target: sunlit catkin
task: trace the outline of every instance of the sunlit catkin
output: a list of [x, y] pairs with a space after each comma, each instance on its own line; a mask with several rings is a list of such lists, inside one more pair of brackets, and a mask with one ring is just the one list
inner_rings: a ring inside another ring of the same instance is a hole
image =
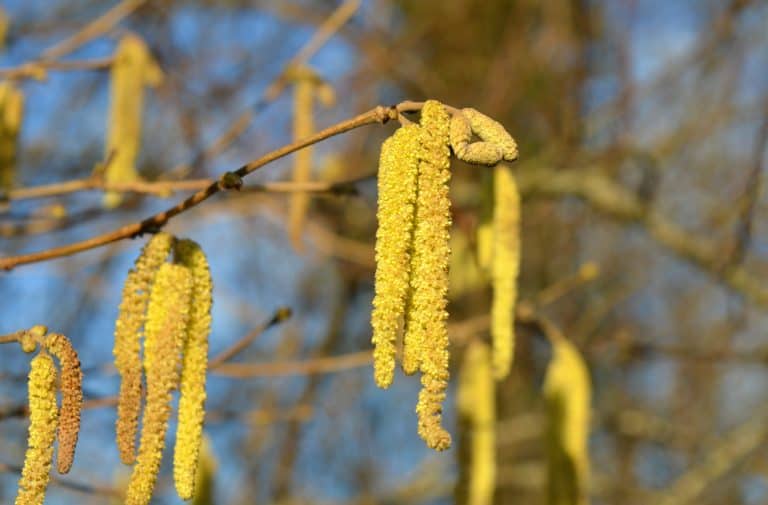
[[57, 471], [62, 474], [68, 473], [72, 465], [80, 429], [80, 419], [83, 400], [82, 385], [83, 374], [78, 356], [67, 336], [55, 333], [51, 333], [45, 337], [45, 348], [59, 361], [60, 369], [60, 388], [62, 396], [58, 430]]
[[505, 164], [499, 164], [494, 170], [494, 189], [492, 277], [493, 289], [493, 298], [491, 314], [491, 332], [493, 343], [493, 355], [494, 375], [499, 380], [505, 378], [509, 373], [513, 359], [515, 338], [514, 327], [514, 312], [517, 295], [517, 282], [520, 260], [520, 200], [518, 188], [511, 168]]
[[555, 335], [552, 339], [552, 357], [547, 370], [544, 385], [544, 393], [547, 409], [548, 424], [547, 435], [548, 457], [548, 504], [553, 505], [586, 505], [587, 495], [589, 472], [589, 461], [587, 445], [589, 429], [589, 414], [591, 389], [588, 370], [580, 354], [573, 344], [560, 335]]
[[208, 363], [208, 339], [211, 325], [212, 281], [206, 256], [198, 244], [190, 240], [179, 240], [175, 246], [175, 259], [178, 264], [188, 269], [192, 278], [192, 290], [186, 338], [183, 344], [178, 423], [174, 453], [174, 478], [177, 491], [180, 497], [186, 500], [194, 497], [196, 475], [201, 444], [204, 416], [204, 405], [206, 397], [206, 375]]
[[468, 121], [472, 132], [483, 141], [497, 146], [501, 151], [502, 159], [506, 161], [515, 161], [518, 157], [518, 150], [516, 142], [512, 137], [500, 123], [472, 108], [465, 108], [461, 111]]
[[468, 118], [462, 113], [458, 112], [451, 118], [450, 135], [450, 144], [453, 151], [457, 158], [469, 163], [493, 166], [504, 158], [504, 154], [502, 147], [492, 142], [481, 141], [471, 142], [473, 132]]
[[18, 494], [15, 501], [15, 505], [43, 505], [45, 494], [53, 459], [53, 445], [56, 433], [58, 417], [58, 409], [56, 399], [56, 370], [52, 359], [44, 350], [32, 359], [28, 386], [30, 419], [28, 443], [24, 464], [19, 482]]
[[466, 499], [461, 502], [470, 505], [489, 505], [493, 503], [496, 469], [495, 446], [495, 384], [492, 369], [490, 348], [484, 343], [475, 340], [466, 349], [460, 372], [457, 400], [459, 414], [467, 426], [469, 447], [462, 450], [468, 457], [468, 463], [464, 469], [465, 476], [462, 480], [466, 482]]
[[[315, 91], [318, 81], [317, 75], [308, 67], [298, 67], [291, 73], [295, 83], [294, 86], [293, 136], [296, 141], [310, 136], [314, 131], [314, 99]], [[304, 223], [309, 205], [309, 194], [305, 192], [295, 192], [290, 196], [289, 217], [289, 237], [295, 250], [302, 251], [302, 235]], [[305, 183], [309, 181], [312, 165], [313, 147], [309, 146], [294, 153], [293, 181], [297, 183]]]
[[448, 266], [450, 253], [449, 236], [451, 222], [449, 192], [450, 171], [449, 130], [450, 118], [444, 106], [436, 101], [431, 100], [426, 102], [421, 111], [421, 121], [416, 213], [411, 279], [412, 294], [407, 322], [405, 345], [419, 350], [422, 387], [416, 409], [418, 417], [418, 433], [432, 449], [445, 450], [451, 445], [450, 435], [441, 425], [442, 407], [449, 376], [449, 361], [447, 323]]
[[[387, 388], [392, 383], [394, 373], [397, 337], [405, 311], [406, 298], [409, 290], [410, 274], [410, 251], [413, 246], [413, 232], [419, 145], [419, 125], [411, 124], [398, 129], [382, 146], [378, 176], [378, 208], [377, 213], [375, 293], [371, 319], [373, 332], [372, 341], [374, 345], [374, 377], [378, 387]], [[415, 371], [417, 364], [408, 367]]]
[[174, 238], [166, 233], [158, 233], [152, 237], [144, 247], [133, 267], [129, 272], [124, 285], [115, 330], [114, 350], [115, 364], [121, 379], [117, 411], [116, 432], [117, 443], [122, 463], [131, 464], [135, 461], [135, 444], [141, 401], [141, 381], [142, 375], [141, 352], [141, 335], [151, 288], [158, 270], [167, 258]]
[[24, 105], [24, 94], [9, 81], [2, 81], [0, 85], [0, 202], [5, 194], [12, 189], [14, 184], [16, 156], [18, 136], [22, 120]]
[[149, 300], [145, 330], [144, 363], [147, 385], [146, 405], [144, 411], [139, 451], [126, 494], [126, 505], [147, 505], [150, 501], [159, 471], [171, 409], [170, 403], [172, 391], [178, 387], [181, 361], [180, 357], [189, 319], [189, 307], [192, 290], [192, 276], [186, 267], [165, 262], [159, 269]]
[[[110, 79], [110, 103], [104, 179], [108, 184], [133, 182], [139, 177], [135, 165], [140, 148], [141, 138], [141, 122], [144, 98], [144, 86], [158, 86], [163, 78], [163, 73], [152, 57], [144, 41], [136, 35], [128, 34], [121, 39], [114, 55]], [[117, 192], [108, 192], [104, 198], [104, 205], [111, 208], [119, 205], [122, 199], [121, 194]]]

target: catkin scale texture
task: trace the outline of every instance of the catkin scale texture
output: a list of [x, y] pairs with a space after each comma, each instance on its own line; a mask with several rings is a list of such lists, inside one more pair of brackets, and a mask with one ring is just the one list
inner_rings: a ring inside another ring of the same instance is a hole
[[180, 357], [189, 319], [189, 306], [192, 290], [192, 277], [187, 267], [165, 263], [160, 268], [150, 295], [145, 332], [144, 365], [147, 383], [147, 397], [144, 412], [139, 451], [126, 494], [125, 505], [147, 505], [150, 501], [159, 471], [171, 409], [170, 403], [172, 392], [179, 384]]
[[421, 359], [419, 366], [422, 373], [422, 387], [416, 409], [418, 417], [418, 431], [429, 447], [439, 450], [446, 450], [451, 444], [450, 434], [441, 426], [442, 404], [447, 386], [449, 361], [447, 323], [448, 266], [450, 257], [449, 236], [451, 222], [449, 192], [450, 171], [449, 128], [450, 118], [444, 106], [438, 102], [431, 100], [426, 102], [421, 112], [419, 163], [411, 283], [412, 292], [406, 329], [405, 346], [409, 346], [409, 338]]
[[52, 359], [46, 352], [41, 352], [31, 360], [29, 379], [29, 401], [30, 421], [28, 443], [24, 464], [19, 482], [19, 489], [14, 505], [43, 505], [45, 492], [49, 479], [53, 456], [53, 444], [55, 439], [58, 420], [58, 410], [56, 398], [56, 370]]
[[377, 215], [375, 293], [371, 318], [373, 331], [374, 357], [374, 377], [379, 387], [386, 388], [391, 384], [394, 375], [397, 336], [405, 310], [410, 284], [410, 251], [413, 245], [414, 210], [418, 167], [419, 125], [407, 125], [397, 130], [382, 146], [378, 178], [378, 208]]
[[519, 273], [520, 255], [520, 196], [512, 168], [505, 164], [500, 164], [494, 170], [494, 195], [492, 276], [493, 290], [493, 298], [491, 312], [491, 332], [493, 344], [493, 355], [494, 375], [499, 380], [505, 378], [509, 373], [513, 359], [515, 338], [514, 312], [517, 295], [517, 278]]
[[157, 271], [167, 258], [174, 238], [166, 233], [158, 233], [149, 240], [129, 272], [124, 285], [115, 330], [114, 350], [115, 364], [121, 379], [117, 410], [116, 437], [121, 460], [124, 464], [132, 464], [135, 459], [135, 443], [138, 426], [138, 419], [141, 406], [141, 382], [142, 374], [141, 351], [141, 335], [151, 288], [154, 282]]
[[208, 362], [208, 338], [211, 326], [212, 282], [208, 263], [204, 253], [198, 244], [190, 240], [180, 240], [175, 247], [175, 261], [190, 271], [192, 282], [189, 319], [186, 332], [186, 338], [183, 345], [178, 422], [174, 452], [174, 479], [178, 495], [184, 499], [191, 499], [195, 493], [195, 484], [202, 437], [206, 391], [205, 385]]
[[83, 374], [78, 356], [69, 339], [64, 335], [53, 333], [47, 336], [45, 340], [45, 347], [59, 361], [61, 373], [61, 383], [60, 387], [62, 396], [61, 407], [59, 419], [58, 434], [57, 470], [61, 474], [68, 473], [72, 465], [79, 434], [81, 410], [83, 401], [82, 384]]
[[508, 161], [515, 161], [518, 157], [518, 150], [516, 142], [501, 124], [489, 117], [472, 108], [464, 108], [461, 112], [467, 119], [470, 125], [471, 131], [483, 141], [497, 146], [501, 151], [503, 160]]

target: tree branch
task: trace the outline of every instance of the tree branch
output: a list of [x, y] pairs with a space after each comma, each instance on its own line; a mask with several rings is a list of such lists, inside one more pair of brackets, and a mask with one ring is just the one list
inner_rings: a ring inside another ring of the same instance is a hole
[[226, 172], [215, 182], [168, 209], [141, 221], [124, 226], [116, 230], [82, 241], [38, 252], [15, 256], [0, 258], [0, 270], [8, 271], [20, 265], [33, 263], [70, 255], [95, 248], [124, 239], [136, 237], [149, 232], [157, 232], [172, 218], [196, 206], [222, 190], [239, 189], [242, 184], [242, 178], [270, 163], [303, 148], [329, 138], [369, 124], [378, 123], [383, 124], [392, 119], [397, 119], [401, 110], [412, 111], [418, 104], [414, 102], [403, 102], [397, 106], [387, 107], [379, 106], [355, 117], [327, 128], [303, 140], [286, 145], [244, 165], [232, 172]]

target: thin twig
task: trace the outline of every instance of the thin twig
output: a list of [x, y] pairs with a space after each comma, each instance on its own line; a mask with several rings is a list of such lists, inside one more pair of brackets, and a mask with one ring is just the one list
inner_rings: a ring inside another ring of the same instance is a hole
[[77, 32], [64, 40], [45, 50], [42, 55], [42, 60], [56, 60], [80, 47], [93, 39], [98, 37], [112, 29], [115, 25], [145, 3], [148, 0], [124, 0], [100, 16], [89, 23]]
[[396, 119], [399, 113], [397, 107], [379, 106], [364, 113], [325, 129], [303, 140], [286, 145], [244, 165], [233, 172], [227, 172], [216, 182], [201, 190], [170, 208], [154, 215], [142, 221], [127, 225], [113, 231], [82, 241], [38, 252], [16, 256], [0, 258], [0, 270], [10, 270], [18, 266], [70, 255], [128, 238], [136, 237], [148, 232], [157, 232], [172, 218], [196, 206], [222, 190], [239, 189], [242, 185], [242, 178], [262, 167], [293, 152], [326, 139], [366, 125], [377, 123], [383, 124], [392, 119]]
[[214, 373], [221, 376], [237, 378], [269, 377], [280, 376], [321, 374], [332, 373], [365, 366], [372, 363], [372, 351], [362, 351], [342, 355], [305, 360], [268, 363], [223, 363], [216, 367]]
[[282, 307], [277, 309], [270, 319], [244, 336], [239, 340], [210, 360], [209, 364], [209, 368], [214, 369], [218, 366], [237, 355], [250, 345], [252, 344], [254, 340], [268, 329], [286, 320], [291, 317], [292, 313], [291, 309], [287, 307]]

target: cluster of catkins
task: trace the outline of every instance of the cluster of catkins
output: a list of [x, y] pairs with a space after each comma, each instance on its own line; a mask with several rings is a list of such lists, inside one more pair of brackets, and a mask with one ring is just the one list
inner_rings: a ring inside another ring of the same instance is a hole
[[[115, 363], [121, 378], [116, 428], [120, 458], [126, 464], [135, 464], [124, 501], [128, 505], [149, 504], [160, 466], [171, 409], [171, 395], [174, 390], [180, 389], [178, 424], [174, 454], [174, 478], [178, 495], [184, 499], [193, 497], [203, 426], [208, 345], [211, 320], [212, 282], [206, 257], [198, 244], [188, 239], [179, 240], [166, 233], [157, 233], [146, 245], [126, 278], [116, 326], [114, 349]], [[135, 447], [141, 401], [142, 374], [146, 382], [146, 397], [138, 454]], [[141, 336], [143, 335], [143, 363], [141, 349]], [[167, 261], [172, 250], [173, 262]]]
[[[450, 254], [449, 235], [451, 224], [449, 192], [451, 150], [457, 158], [470, 163], [492, 165], [517, 158], [517, 144], [499, 123], [471, 108], [451, 112], [438, 101], [429, 100], [422, 106], [420, 124], [405, 124], [383, 143], [381, 152], [378, 183], [379, 198], [377, 215], [375, 293], [372, 316], [374, 355], [374, 377], [380, 387], [387, 388], [393, 379], [399, 335], [402, 329], [402, 367], [407, 375], [420, 370], [422, 387], [416, 409], [418, 416], [418, 433], [432, 449], [445, 450], [451, 445], [451, 437], [441, 424], [442, 406], [449, 378], [449, 362], [447, 320], [448, 263]], [[505, 362], [498, 365], [501, 371], [497, 376], [506, 375], [511, 357], [511, 328], [499, 334], [509, 340], [506, 344], [497, 343], [493, 346]], [[514, 264], [509, 266], [505, 279], [516, 277], [518, 258], [506, 258]], [[513, 300], [506, 296], [506, 309], [511, 315]]]
[[[30, 422], [28, 444], [15, 505], [43, 505], [53, 459], [53, 443], [58, 437], [57, 470], [61, 474], [68, 473], [72, 465], [79, 433], [82, 402], [82, 372], [78, 357], [67, 336], [55, 333], [47, 333], [46, 326], [36, 326], [21, 334], [18, 340], [25, 352], [31, 353], [40, 347], [38, 354], [31, 360], [28, 389]], [[61, 408], [57, 404], [57, 382], [61, 392]], [[59, 363], [60, 375], [58, 374], [52, 355]]]

